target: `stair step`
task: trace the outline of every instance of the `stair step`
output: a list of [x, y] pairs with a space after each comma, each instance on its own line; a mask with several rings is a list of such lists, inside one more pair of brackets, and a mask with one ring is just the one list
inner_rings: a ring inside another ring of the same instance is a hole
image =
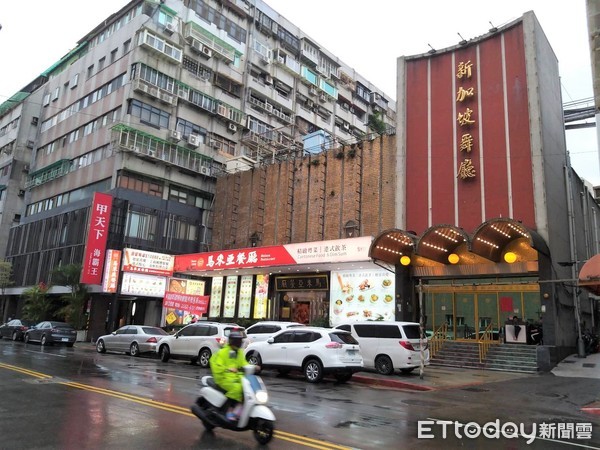
[[537, 347], [506, 344], [494, 344], [489, 348], [484, 362], [480, 362], [479, 355], [479, 345], [475, 343], [468, 343], [448, 341], [442, 347], [431, 359], [431, 364], [440, 366], [451, 367], [476, 368], [487, 370], [527, 373], [538, 373], [537, 360]]

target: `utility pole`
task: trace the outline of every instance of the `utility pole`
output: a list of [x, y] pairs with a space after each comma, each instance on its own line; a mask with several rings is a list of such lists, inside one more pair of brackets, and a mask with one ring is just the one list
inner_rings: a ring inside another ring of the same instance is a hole
[[420, 320], [419, 318], [420, 338], [420, 372], [419, 370], [420, 379], [423, 379], [424, 375], [424, 368], [425, 346], [427, 341], [425, 336], [424, 323], [423, 298], [423, 288], [422, 281], [423, 280], [419, 279], [418, 290], [419, 308], [419, 312]]

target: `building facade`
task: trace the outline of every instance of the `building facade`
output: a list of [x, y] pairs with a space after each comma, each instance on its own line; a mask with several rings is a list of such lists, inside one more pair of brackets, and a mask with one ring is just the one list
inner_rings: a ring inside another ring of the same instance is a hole
[[[177, 254], [209, 250], [212, 237], [212, 214], [217, 176], [333, 146], [337, 143], [355, 143], [374, 127], [384, 128], [395, 121], [395, 102], [262, 1], [130, 1], [80, 40], [75, 48], [50, 67], [41, 77], [2, 106], [1, 124], [17, 129], [0, 137], [0, 148], [23, 148], [12, 176], [20, 175], [6, 188], [12, 199], [4, 202], [3, 221], [10, 215], [11, 223], [2, 222], [0, 238], [6, 234], [6, 257], [13, 265], [15, 286], [8, 290], [3, 312], [4, 318], [19, 312], [19, 296], [23, 288], [42, 282], [51, 283], [50, 274], [54, 267], [83, 261], [94, 191], [108, 193], [114, 197], [107, 248], [135, 248], [153, 252]], [[89, 307], [91, 328], [105, 330], [107, 304], [112, 305], [109, 329], [132, 318], [133, 303], [92, 285], [93, 300]], [[150, 298], [137, 304], [136, 320], [159, 323], [161, 301]]]

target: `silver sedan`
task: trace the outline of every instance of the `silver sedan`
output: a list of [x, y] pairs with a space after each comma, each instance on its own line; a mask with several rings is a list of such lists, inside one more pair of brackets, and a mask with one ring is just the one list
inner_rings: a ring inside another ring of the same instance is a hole
[[164, 336], [169, 334], [161, 328], [152, 326], [140, 325], [128, 325], [118, 329], [110, 334], [99, 337], [96, 342], [96, 349], [98, 353], [113, 352], [122, 352], [130, 354], [132, 356], [138, 356], [143, 353], [155, 353], [157, 341]]

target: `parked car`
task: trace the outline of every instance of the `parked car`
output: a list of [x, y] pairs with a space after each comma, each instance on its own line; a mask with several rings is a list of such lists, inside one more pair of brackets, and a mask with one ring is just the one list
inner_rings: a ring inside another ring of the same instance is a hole
[[72, 347], [76, 341], [77, 336], [77, 332], [73, 326], [65, 322], [49, 321], [43, 321], [25, 331], [24, 338], [25, 343], [38, 342], [42, 345], [51, 345], [55, 343], [65, 344], [69, 347]]
[[[404, 373], [409, 373], [421, 365], [421, 344], [419, 323], [409, 322], [358, 321], [350, 323], [339, 324], [334, 328], [351, 332], [353, 337], [358, 341], [364, 361], [364, 367], [376, 370], [379, 374], [390, 375], [397, 369]], [[423, 351], [424, 355], [424, 365], [429, 365], [429, 355], [428, 342], [425, 342]]]
[[281, 321], [262, 321], [254, 324], [246, 329], [247, 338], [245, 347], [252, 342], [264, 341], [271, 337], [280, 330], [298, 327], [304, 327], [305, 325], [297, 322]]
[[160, 339], [157, 345], [156, 350], [162, 362], [166, 362], [170, 359], [189, 359], [193, 364], [197, 363], [202, 367], [208, 367], [210, 357], [222, 347], [226, 342], [231, 330], [235, 329], [243, 332], [245, 337], [245, 329], [234, 323], [204, 322], [197, 322], [185, 326], [173, 335], [169, 335]]
[[324, 375], [330, 373], [340, 382], [345, 382], [351, 379], [354, 372], [362, 370], [363, 366], [363, 361], [358, 343], [349, 332], [341, 330], [305, 326], [285, 329], [277, 333], [265, 341], [261, 341], [250, 343], [245, 350], [246, 359], [251, 364], [259, 366], [263, 369], [277, 369], [281, 374], [286, 374], [293, 370], [301, 371], [308, 382], [315, 383], [321, 381]]
[[96, 342], [96, 349], [98, 353], [113, 352], [124, 352], [134, 356], [138, 356], [144, 353], [155, 353], [158, 340], [169, 334], [161, 328], [152, 326], [138, 325], [128, 325], [120, 328], [110, 334], [99, 337]]
[[0, 326], [0, 339], [4, 337], [10, 338], [14, 341], [23, 340], [24, 332], [30, 327], [34, 325], [34, 322], [28, 320], [22, 319], [13, 319], [8, 322]]

